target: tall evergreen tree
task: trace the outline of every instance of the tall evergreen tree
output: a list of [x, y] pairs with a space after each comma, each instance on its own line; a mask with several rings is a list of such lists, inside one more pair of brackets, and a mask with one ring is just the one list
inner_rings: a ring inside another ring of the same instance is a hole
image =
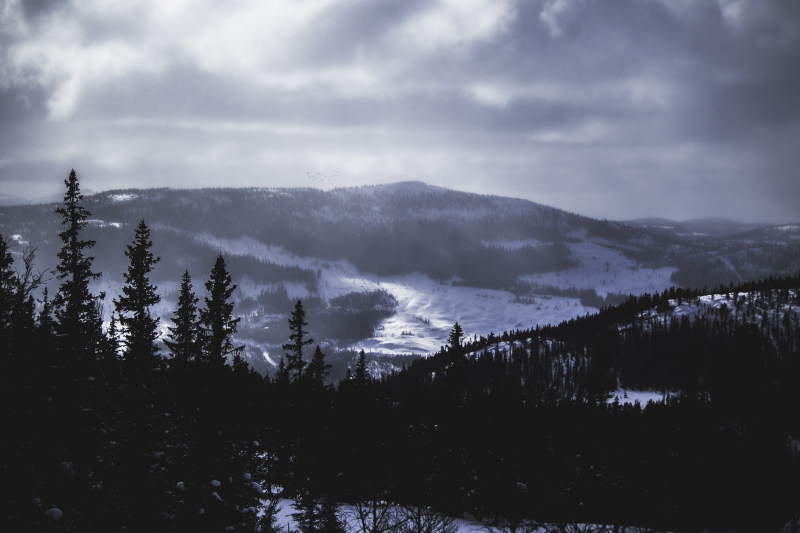
[[300, 533], [344, 533], [344, 526], [338, 515], [338, 505], [326, 498], [316, 498], [307, 491], [303, 490], [295, 497], [293, 506], [297, 512], [291, 514], [292, 518], [297, 522]]
[[317, 345], [311, 360], [306, 369], [306, 376], [314, 383], [321, 386], [328, 375], [332, 365], [326, 363], [324, 354], [319, 345]]
[[461, 339], [463, 336], [463, 329], [457, 321], [451, 330], [448, 340], [449, 347], [451, 352], [460, 354], [461, 346]]
[[8, 372], [6, 365], [11, 355], [14, 333], [13, 329], [14, 319], [14, 310], [17, 293], [18, 277], [13, 266], [14, 260], [9, 248], [10, 241], [0, 234], [0, 363], [4, 374]]
[[55, 326], [52, 315], [52, 302], [50, 301], [47, 287], [44, 287], [42, 299], [40, 302], [41, 308], [37, 317], [37, 328], [36, 335], [41, 338], [42, 337], [51, 338], [55, 333]]
[[46, 286], [43, 291], [42, 299], [38, 301], [41, 306], [35, 322], [33, 343], [35, 352], [41, 358], [40, 363], [48, 365], [52, 362], [52, 358], [56, 349], [56, 344], [55, 323], [52, 315], [53, 311], [52, 302], [49, 297], [49, 293]]
[[236, 332], [240, 318], [233, 318], [233, 312], [234, 304], [230, 299], [236, 287], [227, 271], [223, 257], [221, 253], [216, 260], [212, 270], [210, 278], [205, 285], [208, 294], [205, 298], [205, 308], [200, 311], [200, 320], [202, 331], [203, 361], [212, 365], [224, 366], [228, 355], [240, 351], [242, 347], [233, 347], [232, 337]]
[[366, 360], [366, 356], [364, 350], [362, 349], [359, 354], [353, 379], [354, 383], [357, 387], [366, 387], [370, 381], [370, 376], [367, 367]]
[[117, 359], [119, 357], [120, 339], [119, 327], [116, 313], [112, 312], [107, 334], [108, 340], [108, 354], [109, 358]]
[[289, 328], [291, 332], [290, 337], [290, 342], [283, 345], [282, 348], [286, 351], [287, 369], [291, 377], [292, 375], [295, 382], [299, 381], [302, 376], [305, 363], [303, 360], [303, 348], [313, 343], [313, 339], [307, 338], [308, 332], [305, 328], [307, 324], [305, 320], [305, 312], [303, 308], [301, 300], [297, 300], [294, 311], [293, 311], [288, 320]]
[[122, 295], [114, 302], [119, 316], [120, 326], [124, 333], [123, 343], [126, 348], [125, 355], [128, 364], [139, 371], [148, 371], [157, 365], [157, 347], [154, 342], [158, 337], [158, 327], [159, 319], [151, 316], [150, 309], [161, 300], [156, 291], [156, 287], [149, 282], [149, 275], [155, 265], [160, 259], [151, 253], [152, 242], [150, 238], [150, 231], [143, 219], [137, 226], [134, 239], [124, 252], [130, 263], [127, 272], [123, 274], [125, 284], [122, 288]]
[[285, 363], [285, 358], [281, 357], [275, 376], [274, 383], [280, 386], [287, 386], [290, 382], [288, 369]]
[[169, 328], [169, 337], [164, 341], [172, 356], [172, 363], [178, 366], [183, 366], [193, 361], [197, 357], [199, 349], [199, 325], [197, 313], [197, 307], [198, 299], [192, 289], [191, 277], [187, 269], [182, 276], [178, 299], [178, 306], [175, 314], [172, 318], [174, 326]]
[[58, 235], [64, 245], [58, 254], [59, 261], [56, 267], [57, 278], [61, 280], [59, 291], [54, 300], [57, 330], [63, 348], [69, 357], [91, 358], [102, 336], [101, 323], [97, 297], [90, 293], [89, 283], [99, 277], [101, 273], [92, 271], [92, 263], [95, 258], [86, 254], [95, 244], [95, 240], [81, 240], [81, 234], [91, 213], [82, 206], [83, 195], [81, 194], [77, 177], [73, 168], [65, 181], [66, 189], [62, 207], [56, 208], [56, 213], [61, 215], [63, 229]]

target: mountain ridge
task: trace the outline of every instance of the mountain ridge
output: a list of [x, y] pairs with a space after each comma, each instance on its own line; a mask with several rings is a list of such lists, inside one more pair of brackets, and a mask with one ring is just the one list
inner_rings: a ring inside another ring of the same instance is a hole
[[[800, 271], [800, 227], [771, 226], [752, 229], [748, 234], [716, 237], [684, 235], [684, 229], [658, 231], [615, 221], [601, 221], [522, 199], [461, 192], [414, 182], [335, 189], [291, 188], [116, 189], [85, 196], [83, 202], [92, 215], [86, 234], [98, 242], [93, 254], [104, 277], [97, 289], [107, 293], [106, 309], [110, 309], [126, 264], [122, 246], [132, 237], [134, 225], [144, 218], [153, 231], [154, 252], [163, 258], [152, 274], [162, 291], [163, 303], [156, 311], [167, 325], [180, 276], [187, 268], [199, 282], [219, 252], [225, 254], [238, 289], [238, 308], [244, 316], [239, 338], [252, 345], [251, 358], [276, 361], [275, 352], [286, 337], [286, 316], [295, 298], [304, 299], [319, 340], [335, 348], [391, 353], [433, 353], [446, 341], [450, 326], [458, 320], [470, 336], [557, 322], [585, 314], [632, 294], [661, 291], [673, 285], [697, 287]], [[54, 204], [0, 207], [0, 232], [19, 244], [30, 243], [39, 248], [40, 265], [54, 265], [60, 219], [53, 214]], [[380, 298], [397, 303], [392, 314], [370, 314], [368, 309], [335, 317], [330, 300], [351, 294], [354, 302]], [[344, 339], [337, 331], [349, 331]]]

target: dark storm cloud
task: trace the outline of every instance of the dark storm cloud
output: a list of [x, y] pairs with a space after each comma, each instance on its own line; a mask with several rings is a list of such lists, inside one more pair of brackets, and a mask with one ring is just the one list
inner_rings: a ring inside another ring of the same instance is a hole
[[[233, 185], [320, 185], [298, 181], [311, 170], [338, 176], [323, 187], [417, 178], [445, 186], [525, 197], [590, 215], [619, 218], [656, 214], [677, 217], [724, 215], [750, 219], [797, 219], [798, 181], [794, 177], [800, 145], [800, 2], [729, 0], [535, 0], [343, 1], [241, 2], [230, 8], [210, 1], [157, 3], [113, 8], [98, 0], [71, 4], [9, 2], [1, 23], [0, 111], [5, 142], [0, 149], [0, 177], [5, 187], [34, 197], [30, 184], [44, 178], [60, 184], [59, 167], [77, 166], [92, 187], [168, 185], [213, 185], [221, 174]], [[9, 133], [19, 125], [23, 137]]]

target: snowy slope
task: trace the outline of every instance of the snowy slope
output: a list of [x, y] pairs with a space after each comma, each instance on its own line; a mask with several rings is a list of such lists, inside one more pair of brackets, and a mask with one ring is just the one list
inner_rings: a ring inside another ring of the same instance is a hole
[[[165, 333], [175, 304], [180, 274], [187, 268], [193, 276], [195, 290], [202, 299], [204, 281], [216, 253], [225, 253], [236, 285], [242, 318], [239, 341], [252, 346], [251, 352], [274, 362], [280, 357], [280, 335], [294, 298], [308, 299], [323, 311], [331, 299], [351, 293], [384, 290], [398, 302], [393, 314], [382, 319], [371, 333], [347, 341], [314, 332], [315, 323], [309, 323], [312, 336], [330, 346], [386, 354], [429, 354], [445, 344], [451, 325], [459, 321], [467, 337], [555, 323], [596, 310], [604, 296], [662, 291], [680, 280], [691, 287], [800, 270], [800, 225], [738, 227], [735, 237], [685, 236], [687, 227], [660, 221], [657, 228], [594, 220], [519, 199], [463, 193], [412, 182], [396, 184], [331, 190], [293, 189], [118, 190], [87, 196], [85, 202], [92, 215], [86, 236], [97, 240], [95, 268], [104, 274], [93, 290], [106, 292], [105, 313], [113, 309], [112, 299], [119, 293], [126, 260], [122, 252], [139, 220], [145, 219], [153, 231], [154, 252], [163, 258], [153, 274], [163, 300], [155, 309]], [[57, 263], [59, 220], [52, 205], [0, 207], [0, 233], [13, 236], [17, 255], [26, 241], [38, 247], [37, 258], [42, 266]], [[285, 291], [287, 301], [268, 309], [260, 298], [269, 291]], [[602, 297], [581, 302], [579, 289]]]
[[[229, 255], [251, 255], [256, 258], [319, 271], [318, 293], [326, 300], [352, 292], [365, 292], [380, 289], [385, 290], [395, 297], [399, 304], [395, 314], [381, 323], [374, 336], [348, 346], [352, 349], [384, 354], [429, 354], [437, 351], [444, 344], [454, 323], [459, 321], [467, 337], [530, 327], [540, 324], [555, 323], [596, 310], [582, 305], [578, 299], [544, 295], [534, 296], [533, 303], [519, 303], [515, 295], [508, 291], [459, 286], [451, 283], [435, 281], [422, 274], [384, 277], [360, 273], [354, 266], [344, 261], [332, 262], [294, 255], [278, 247], [268, 246], [248, 238], [238, 239], [221, 239], [205, 234], [194, 237]], [[310, 296], [302, 286], [293, 286], [290, 297], [303, 298]], [[247, 289], [253, 295], [263, 287], [251, 284]]]

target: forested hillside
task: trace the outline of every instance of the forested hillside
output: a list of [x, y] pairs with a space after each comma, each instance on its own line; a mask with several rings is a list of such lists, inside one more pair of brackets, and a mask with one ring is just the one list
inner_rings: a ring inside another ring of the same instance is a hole
[[[800, 278], [797, 274], [703, 291], [676, 289], [631, 298], [623, 304], [558, 324], [465, 338], [460, 323], [451, 325], [446, 345], [437, 353], [377, 378], [363, 350], [338, 383], [331, 383], [329, 357], [314, 338], [315, 325], [301, 298], [289, 304], [277, 371], [264, 377], [248, 366], [236, 335], [241, 322], [234, 296], [238, 284], [223, 253], [211, 258], [208, 277], [194, 278], [184, 269], [167, 325], [152, 310], [163, 303], [154, 283], [157, 265], [175, 259], [156, 253], [149, 225], [142, 219], [120, 247], [127, 262], [109, 321], [103, 322], [102, 296], [92, 291], [92, 281], [102, 276], [96, 265], [97, 243], [87, 237], [93, 214], [86, 207], [73, 171], [52, 238], [60, 241], [52, 293], [44, 290], [46, 273], [40, 271], [32, 247], [15, 256], [10, 239], [0, 238], [0, 389], [6, 413], [1, 451], [3, 479], [10, 495], [2, 503], [2, 519], [15, 530], [70, 531], [277, 531], [278, 501], [292, 501], [299, 531], [454, 531], [453, 516], [469, 516], [490, 531], [569, 531], [576, 526], [596, 532], [631, 526], [648, 530], [776, 531], [797, 526], [800, 495], [800, 368]], [[364, 320], [378, 320], [396, 304], [386, 293], [334, 298], [324, 312], [353, 315], [372, 310]], [[619, 387], [662, 390], [663, 400], [645, 405], [612, 399]]]
[[[286, 330], [288, 311], [298, 297], [304, 300], [318, 340], [333, 353], [431, 354], [445, 344], [450, 326], [458, 320], [468, 336], [556, 323], [626, 300], [627, 296], [664, 291], [672, 285], [697, 288], [793, 273], [800, 269], [800, 226], [750, 226], [721, 221], [688, 225], [599, 221], [522, 200], [465, 193], [409, 182], [390, 185], [320, 191], [312, 189], [163, 189], [111, 191], [87, 196], [83, 201], [90, 214], [84, 232], [94, 242], [95, 269], [103, 275], [90, 283], [95, 293], [105, 293], [103, 318], [108, 324], [113, 300], [120, 292], [127, 263], [122, 247], [141, 220], [147, 221], [155, 255], [162, 257], [150, 274], [162, 300], [153, 310], [165, 326], [177, 301], [180, 277], [186, 269], [199, 280], [221, 251], [238, 287], [234, 295], [242, 318], [236, 338], [247, 347], [243, 356], [261, 372], [275, 372]], [[37, 248], [37, 265], [44, 270], [57, 265], [59, 220], [52, 205], [0, 207], [0, 233], [11, 239], [11, 252], [19, 255], [28, 243]], [[348, 313], [337, 312], [337, 298], [349, 299]], [[341, 379], [344, 369], [337, 358], [334, 375]], [[377, 308], [371, 304], [375, 294], [384, 295]], [[51, 292], [58, 290], [56, 281], [45, 282]]]

